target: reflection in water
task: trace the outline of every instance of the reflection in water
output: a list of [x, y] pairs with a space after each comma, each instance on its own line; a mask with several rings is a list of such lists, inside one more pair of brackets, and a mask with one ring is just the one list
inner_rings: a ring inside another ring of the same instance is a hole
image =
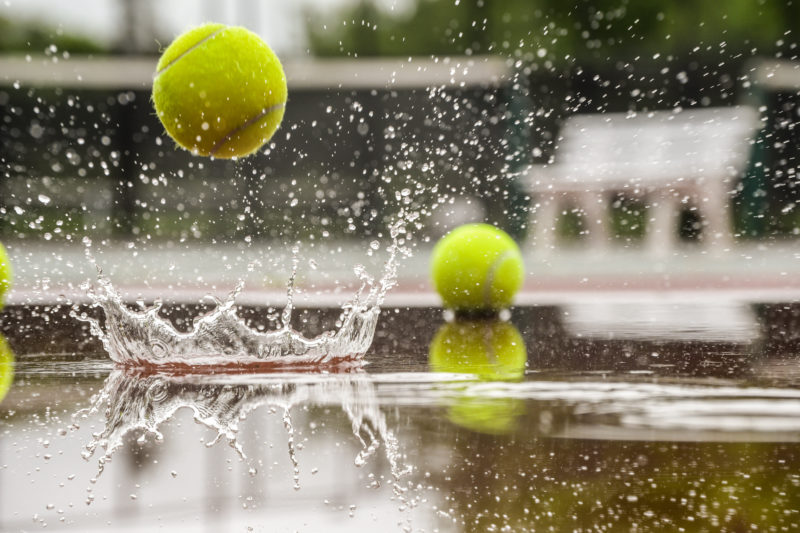
[[2, 402], [11, 387], [14, 377], [14, 369], [15, 357], [5, 337], [0, 333], [0, 402]]
[[532, 380], [515, 383], [465, 383], [458, 388], [464, 396], [508, 398], [526, 402], [528, 410], [523, 426], [528, 435], [538, 434], [551, 437], [626, 440], [698, 441], [703, 440], [787, 442], [800, 442], [800, 392], [792, 389], [748, 387], [736, 382], [660, 383], [645, 376], [638, 382], [630, 380], [586, 378], [558, 381], [552, 379]]
[[[326, 531], [333, 522], [353, 531], [391, 530], [393, 523], [409, 515], [430, 525], [424, 531], [677, 531], [799, 530], [795, 509], [800, 508], [800, 374], [795, 341], [787, 336], [780, 352], [766, 357], [759, 344], [574, 338], [562, 331], [562, 308], [525, 308], [514, 314], [523, 334], [505, 322], [462, 322], [440, 325], [434, 312], [386, 313], [380, 322], [392, 341], [417, 341], [411, 348], [384, 340], [383, 352], [373, 348], [367, 370], [341, 374], [183, 375], [114, 371], [93, 403], [94, 412], [76, 433], [54, 437], [62, 421], [57, 417], [98, 388], [98, 381], [76, 379], [76, 372], [96, 376], [109, 370], [108, 358], [63, 360], [18, 356], [15, 387], [0, 407], [0, 454], [4, 468], [0, 468], [0, 530], [23, 531], [35, 515], [54, 525], [61, 508], [73, 531], [90, 531], [92, 522], [126, 527], [137, 515], [142, 530], [150, 530], [157, 515], [162, 528], [178, 530], [187, 515], [206, 525], [206, 531], [243, 531], [254, 524], [270, 524], [270, 530], [297, 530], [300, 515], [308, 530]], [[78, 504], [87, 494], [75, 481], [91, 477], [94, 461], [82, 469], [73, 462], [82, 444], [91, 440], [86, 452], [116, 458], [92, 490], [98, 496], [89, 510]], [[787, 306], [783, 312], [759, 310], [760, 316], [771, 316], [763, 331], [796, 331], [797, 306]], [[207, 428], [248, 457], [239, 462], [225, 446], [204, 449]], [[294, 472], [284, 450], [302, 447]], [[392, 478], [379, 447], [387, 443], [392, 472], [402, 471]], [[359, 465], [370, 456], [370, 473], [351, 468], [353, 457]], [[150, 449], [132, 445], [131, 438], [146, 434]], [[299, 472], [303, 490], [296, 495], [289, 480]], [[415, 455], [400, 459], [397, 440]], [[192, 414], [203, 425], [200, 433], [187, 421]], [[277, 415], [268, 417], [251, 411], [261, 406]], [[87, 433], [100, 417], [102, 421], [95, 438]], [[383, 481], [385, 491], [370, 490], [375, 479]], [[414, 504], [413, 513], [398, 513], [398, 507]], [[273, 527], [276, 515], [283, 515], [285, 527]], [[17, 355], [25, 352], [10, 334]], [[249, 466], [258, 466], [258, 475], [248, 477]], [[342, 520], [354, 506], [356, 517]]]
[[448, 418], [456, 424], [446, 429], [417, 416], [420, 439], [432, 450], [443, 449], [447, 453], [422, 455], [415, 471], [434, 472], [426, 481], [445, 497], [438, 514], [445, 529], [473, 533], [492, 531], [696, 531], [794, 530], [798, 527], [795, 510], [800, 502], [800, 454], [796, 443], [800, 438], [800, 395], [795, 389], [760, 388], [740, 381], [661, 379], [652, 372], [633, 373], [620, 380], [620, 375], [590, 372], [559, 375], [541, 368], [524, 379], [525, 347], [512, 324], [485, 322], [458, 322], [442, 326], [430, 346], [429, 363], [433, 371], [475, 374], [477, 380], [437, 384], [438, 395], [449, 405]]
[[565, 305], [563, 309], [564, 327], [572, 335], [585, 338], [667, 340], [742, 343], [753, 342], [760, 334], [760, 326], [750, 305], [736, 301], [674, 301], [669, 298], [655, 301], [599, 301]]
[[[430, 348], [430, 363], [441, 373], [388, 371], [374, 374], [151, 375], [116, 369], [93, 405], [102, 416], [89, 416], [78, 432], [54, 438], [66, 397], [77, 402], [90, 390], [98, 390], [96, 381], [75, 384], [75, 365], [57, 367], [41, 358], [17, 364], [18, 382], [0, 410], [15, 411], [28, 400], [15, 392], [21, 389], [41, 400], [39, 411], [5, 420], [0, 441], [0, 492], [5, 511], [0, 512], [0, 531], [24, 531], [34, 515], [46, 520], [50, 529], [63, 509], [69, 530], [85, 532], [125, 527], [137, 519], [138, 530], [182, 530], [187, 516], [206, 526], [205, 531], [244, 531], [255, 524], [277, 531], [383, 531], [413, 515], [417, 531], [679, 531], [796, 530], [800, 500], [800, 391], [742, 379], [703, 378], [650, 373], [558, 372], [533, 368], [518, 380], [525, 359], [497, 351], [494, 345], [515, 345], [513, 328], [503, 325], [457, 323], [442, 328], [442, 335]], [[354, 456], [365, 459], [378, 443], [398, 447], [393, 435], [402, 437], [403, 450], [418, 450], [402, 463], [413, 462], [412, 474], [393, 477], [374, 470], [385, 465], [379, 448], [370, 461], [371, 473], [351, 468]], [[77, 480], [90, 478], [94, 464], [81, 468], [73, 463], [83, 442], [115, 459], [88, 495], [98, 494], [91, 509], [75, 504], [88, 496]], [[302, 493], [292, 491], [292, 464], [284, 458], [283, 413], [297, 431], [288, 445], [300, 447]], [[223, 445], [206, 450], [197, 440], [209, 428], [248, 455], [241, 462]], [[142, 448], [130, 442], [130, 436], [163, 433], [166, 442]], [[372, 491], [373, 479], [387, 479], [385, 491]], [[100, 417], [99, 434], [92, 440], [86, 432]], [[277, 414], [273, 418], [250, 412], [260, 406]], [[190, 413], [203, 425], [199, 433], [188, 420]], [[407, 502], [416, 506], [409, 514], [397, 512]], [[260, 469], [252, 478], [246, 472], [251, 465]], [[502, 379], [491, 379], [492, 363]], [[487, 418], [512, 421], [487, 425]], [[107, 365], [86, 372], [105, 372]]]
[[[468, 320], [443, 324], [430, 344], [428, 361], [433, 372], [472, 374], [484, 381], [522, 380], [527, 359], [526, 347], [520, 333], [512, 323], [498, 320]], [[524, 409], [524, 402], [518, 399], [481, 394], [475, 395], [467, 393], [458, 385], [458, 390], [454, 390], [455, 395], [447, 398], [450, 420], [459, 425], [477, 431], [492, 434], [508, 433], [515, 428], [516, 420]]]
[[798, 526], [796, 510], [800, 504], [799, 451], [796, 444], [766, 443], [636, 441], [581, 439], [553, 439], [527, 434], [500, 437], [462, 431], [455, 434], [431, 431], [425, 435], [431, 446], [444, 445], [451, 449], [447, 463], [419, 465], [435, 473], [428, 481], [447, 497], [441, 515], [447, 527], [442, 530], [481, 533], [488, 531], [511, 531], [515, 532], [556, 531], [670, 532], [677, 531], [796, 531]]
[[762, 383], [766, 386], [781, 387], [800, 389], [800, 360], [795, 353], [790, 353], [780, 357], [765, 357], [753, 362], [749, 371], [755, 381]]
[[[266, 405], [272, 412], [281, 411], [287, 434], [289, 457], [293, 465], [295, 489], [299, 488], [300, 468], [297, 457], [291, 413], [293, 407], [304, 405], [339, 405], [350, 420], [353, 433], [362, 448], [354, 460], [355, 466], [362, 466], [382, 446], [391, 469], [394, 493], [403, 506], [406, 502], [400, 480], [410, 469], [402, 464], [397, 439], [387, 427], [384, 415], [380, 411], [373, 382], [367, 374], [359, 371], [341, 374], [251, 375], [183, 375], [143, 374], [127, 369], [115, 369], [106, 380], [103, 389], [93, 398], [91, 407], [78, 413], [75, 418], [87, 418], [91, 413], [104, 412], [106, 424], [85, 447], [84, 458], [89, 459], [99, 446], [105, 452], [99, 460], [100, 473], [116, 450], [123, 446], [125, 435], [141, 433], [139, 440], [144, 441], [149, 433], [159, 440], [164, 439], [158, 428], [182, 408], [189, 409], [198, 423], [215, 431], [218, 437], [205, 445], [210, 446], [225, 438], [244, 460], [248, 460], [245, 451], [236, 438], [240, 423], [255, 409]], [[250, 471], [254, 476], [257, 472], [253, 466]]]

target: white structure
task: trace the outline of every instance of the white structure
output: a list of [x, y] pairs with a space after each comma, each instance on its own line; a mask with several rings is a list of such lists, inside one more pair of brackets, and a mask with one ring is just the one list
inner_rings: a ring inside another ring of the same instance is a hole
[[681, 205], [692, 202], [703, 218], [702, 239], [710, 245], [724, 247], [732, 243], [729, 202], [733, 187], [733, 179], [743, 171], [749, 157], [752, 141], [760, 123], [758, 113], [751, 107], [728, 107], [635, 113], [574, 115], [565, 121], [555, 155], [555, 164], [533, 167], [526, 176], [527, 189], [534, 197], [535, 230], [531, 232], [533, 244], [546, 253], [555, 245], [555, 221], [564, 202], [578, 203], [585, 214], [591, 246], [602, 247], [608, 242], [607, 220], [609, 199], [616, 193], [646, 198], [648, 206], [647, 246], [655, 252], [670, 251], [678, 238], [677, 225]]
[[627, 296], [611, 296], [600, 299], [566, 304], [562, 307], [564, 327], [570, 336], [588, 339], [605, 339], [649, 341], [653, 340], [682, 342], [693, 341], [750, 344], [761, 336], [761, 327], [751, 305], [747, 302], [720, 295], [709, 300], [707, 296], [702, 298], [671, 293], [662, 295], [656, 300], [649, 296], [642, 298]]
[[[496, 87], [513, 79], [513, 72], [503, 58], [495, 56], [451, 56], [442, 59], [425, 57], [405, 58], [348, 59], [290, 59], [282, 62], [290, 89], [318, 90], [421, 89], [444, 87]], [[158, 58], [153, 56], [72, 56], [68, 60], [42, 56], [5, 55], [0, 57], [0, 86], [18, 84], [24, 87], [57, 87], [65, 89], [117, 89], [140, 90], [149, 88], [152, 84]]]

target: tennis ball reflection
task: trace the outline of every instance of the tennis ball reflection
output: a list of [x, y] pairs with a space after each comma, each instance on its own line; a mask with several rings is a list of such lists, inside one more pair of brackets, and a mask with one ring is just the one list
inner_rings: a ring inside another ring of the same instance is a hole
[[14, 375], [14, 355], [4, 336], [0, 335], [0, 402], [2, 402], [9, 390], [13, 381]]
[[[511, 381], [523, 378], [527, 355], [526, 347], [518, 330], [513, 324], [497, 320], [471, 320], [443, 324], [429, 347], [429, 365], [434, 372], [474, 374], [481, 381]], [[465, 393], [449, 400], [449, 419], [460, 426], [479, 432], [494, 434], [504, 434], [514, 430], [517, 417], [523, 412], [524, 404], [518, 399], [503, 397], [478, 396]]]

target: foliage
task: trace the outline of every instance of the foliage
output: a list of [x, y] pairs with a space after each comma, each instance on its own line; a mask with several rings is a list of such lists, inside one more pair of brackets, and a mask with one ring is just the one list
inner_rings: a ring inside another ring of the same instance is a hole
[[398, 56], [497, 53], [537, 60], [542, 58], [583, 64], [602, 63], [612, 60], [635, 60], [659, 54], [663, 56], [696, 53], [752, 54], [754, 49], [762, 53], [793, 50], [787, 37], [800, 23], [800, 3], [771, 0], [727, 0], [721, 4], [716, 0], [590, 0], [414, 0], [409, 10], [391, 11], [377, 5], [374, 0], [363, 0], [334, 16], [323, 13], [309, 13], [308, 24], [312, 53], [323, 56]]
[[66, 51], [70, 53], [102, 53], [107, 52], [101, 45], [84, 36], [62, 32], [61, 30], [49, 28], [36, 23], [27, 23], [0, 17], [0, 53], [23, 52], [42, 53], [53, 45], [60, 51]]

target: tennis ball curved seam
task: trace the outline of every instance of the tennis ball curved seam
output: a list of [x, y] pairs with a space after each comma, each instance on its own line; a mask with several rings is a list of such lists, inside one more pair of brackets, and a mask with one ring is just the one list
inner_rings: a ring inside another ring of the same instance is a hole
[[[248, 119], [243, 123], [233, 128], [216, 143], [209, 152], [209, 155], [213, 156], [229, 141], [235, 136], [266, 117], [272, 112], [286, 107], [286, 101], [273, 105], [263, 110], [258, 114]], [[201, 45], [226, 29], [226, 27], [223, 27], [202, 38], [182, 52], [161, 69], [156, 72], [156, 78], [158, 77], [176, 63]]]
[[[170, 136], [179, 146], [199, 155], [227, 158], [247, 156], [255, 152], [272, 137], [281, 122], [288, 99], [285, 76], [280, 61], [268, 45], [255, 34], [243, 27], [218, 24], [206, 24], [190, 30], [175, 39], [164, 51], [154, 78], [153, 102], [158, 116]], [[206, 77], [200, 81], [209, 87], [194, 89], [205, 102], [206, 90], [217, 99], [215, 104], [220, 114], [216, 122], [221, 123], [201, 139], [200, 130], [209, 130], [208, 122], [201, 122], [207, 112], [205, 108], [187, 107], [193, 99], [181, 102], [174, 92], [189, 83], [183, 90], [192, 90], [196, 85], [186, 78], [191, 73], [203, 76], [202, 67], [211, 58], [216, 60]], [[237, 82], [244, 92], [251, 79], [255, 81], [267, 83], [266, 93], [259, 96], [253, 89], [239, 101], [231, 103], [231, 93], [223, 87]], [[247, 69], [242, 71], [236, 56], [246, 42], [253, 54], [246, 57]], [[235, 60], [235, 72], [221, 68], [220, 62]], [[191, 44], [180, 41], [191, 32], [197, 32]], [[171, 50], [179, 43], [179, 49]], [[261, 71], [263, 78], [257, 78]]]
[[436, 244], [431, 257], [431, 274], [434, 287], [443, 299], [444, 305], [457, 310], [484, 309], [499, 309], [512, 304], [514, 294], [518, 291], [524, 278], [524, 269], [521, 254], [517, 245], [505, 232], [491, 225], [478, 223], [464, 225], [451, 231]]
[[496, 273], [504, 261], [514, 254], [514, 250], [506, 250], [499, 255], [491, 265], [487, 273], [483, 289], [483, 298], [485, 306], [492, 306], [492, 295]]
[[156, 72], [155, 78], [159, 77], [163, 73], [167, 70], [173, 65], [188, 54], [199, 47], [200, 45], [209, 40], [224, 30], [224, 27], [216, 30], [210, 34], [202, 38], [182, 52], [177, 56], [170, 61], [166, 65]]
[[242, 124], [234, 128], [215, 144], [210, 151], [209, 154], [213, 156], [229, 141], [235, 136], [270, 115], [273, 112], [285, 108], [286, 103], [285, 101], [273, 105], [265, 109], [255, 116], [247, 120]]

